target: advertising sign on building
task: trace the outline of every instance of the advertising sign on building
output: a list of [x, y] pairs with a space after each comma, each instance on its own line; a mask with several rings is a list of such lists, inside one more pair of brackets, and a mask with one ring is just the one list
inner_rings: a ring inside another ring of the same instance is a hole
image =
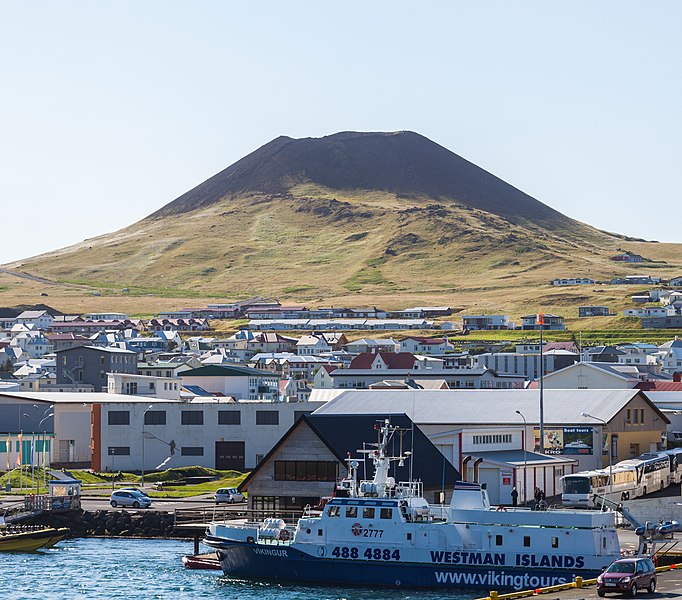
[[[552, 427], [544, 429], [544, 453], [554, 455], [593, 455], [593, 427], [564, 427], [560, 428]], [[534, 427], [535, 441], [535, 451], [540, 453], [540, 436], [539, 427]]]

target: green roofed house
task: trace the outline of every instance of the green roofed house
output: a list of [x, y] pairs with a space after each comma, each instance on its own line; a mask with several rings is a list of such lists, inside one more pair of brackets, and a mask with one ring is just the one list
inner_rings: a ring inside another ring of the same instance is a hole
[[279, 375], [275, 373], [241, 366], [210, 365], [196, 368], [180, 373], [183, 386], [190, 385], [196, 385], [213, 394], [228, 396], [237, 399], [278, 401], [278, 391]]

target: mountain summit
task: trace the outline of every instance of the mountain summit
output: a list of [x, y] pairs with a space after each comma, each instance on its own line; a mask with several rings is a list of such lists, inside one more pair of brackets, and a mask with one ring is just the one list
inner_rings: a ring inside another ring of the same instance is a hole
[[568, 225], [570, 219], [447, 149], [413, 131], [396, 132], [343, 132], [320, 138], [295, 139], [284, 136], [278, 137], [220, 172], [151, 215], [155, 218], [194, 211], [226, 198], [253, 192], [268, 194], [284, 194], [296, 183], [310, 182], [331, 189], [346, 190], [355, 189], [385, 191], [402, 196], [423, 196], [441, 202], [455, 202], [492, 213], [513, 221], [520, 219], [534, 221], [552, 229]]
[[88, 285], [103, 296], [125, 287], [125, 296], [231, 298], [260, 295], [320, 305], [364, 303], [389, 307], [457, 303], [474, 311], [517, 312], [542, 301], [543, 308], [559, 311], [571, 293], [572, 303], [604, 302], [603, 289], [566, 291], [548, 285], [552, 278], [588, 277], [599, 281], [624, 272], [609, 256], [628, 249], [658, 261], [647, 266], [665, 269], [682, 268], [678, 247], [641, 243], [595, 229], [563, 215], [429, 139], [412, 132], [378, 133], [343, 132], [320, 138], [276, 138], [142, 220], [119, 231], [88, 240], [74, 246], [15, 263], [14, 267], [34, 276], [66, 284]]

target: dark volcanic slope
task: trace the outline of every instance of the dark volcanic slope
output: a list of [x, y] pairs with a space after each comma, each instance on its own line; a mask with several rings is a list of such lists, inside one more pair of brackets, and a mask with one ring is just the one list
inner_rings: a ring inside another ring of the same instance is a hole
[[149, 218], [189, 212], [216, 202], [225, 197], [251, 192], [272, 194], [285, 192], [293, 183], [311, 181], [332, 189], [357, 189], [384, 190], [400, 194], [418, 194], [444, 201], [451, 200], [499, 215], [510, 220], [521, 219], [530, 220], [551, 229], [577, 224], [570, 219], [443, 147], [414, 132], [379, 133], [343, 132], [321, 138], [294, 139], [283, 136], [275, 139], [204, 182], [154, 213]]

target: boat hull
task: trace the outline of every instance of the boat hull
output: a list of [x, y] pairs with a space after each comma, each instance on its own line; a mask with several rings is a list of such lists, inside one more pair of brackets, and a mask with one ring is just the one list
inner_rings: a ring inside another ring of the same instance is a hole
[[47, 528], [43, 529], [14, 532], [6, 532], [0, 535], [0, 552], [31, 552], [43, 548], [49, 548], [65, 537], [69, 530], [65, 528], [59, 529]]
[[217, 555], [224, 574], [239, 578], [252, 578], [318, 584], [419, 588], [432, 589], [459, 589], [512, 590], [531, 589], [571, 582], [578, 575], [584, 578], [596, 577], [600, 571], [584, 569], [532, 569], [524, 568], [411, 563], [401, 562], [379, 563], [372, 561], [325, 558], [314, 556], [290, 546], [273, 546], [261, 544], [231, 544], [217, 549]]

